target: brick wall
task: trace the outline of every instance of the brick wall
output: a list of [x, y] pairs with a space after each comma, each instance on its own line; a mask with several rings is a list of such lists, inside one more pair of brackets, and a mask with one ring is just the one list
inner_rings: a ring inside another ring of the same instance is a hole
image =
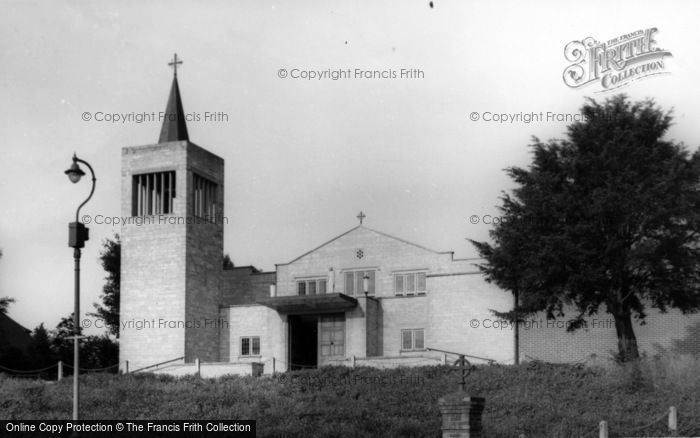
[[221, 296], [221, 306], [226, 306], [255, 303], [260, 299], [269, 297], [270, 284], [276, 284], [276, 272], [261, 272], [252, 266], [243, 266], [223, 271], [223, 288]]
[[[553, 362], [574, 362], [597, 358], [603, 361], [611, 359], [613, 354], [618, 352], [616, 331], [613, 316], [606, 313], [602, 313], [586, 318], [587, 330], [582, 329], [575, 332], [567, 332], [567, 316], [548, 321], [543, 312], [528, 319], [520, 328], [520, 360], [529, 360], [536, 359]], [[684, 315], [679, 310], [671, 309], [665, 314], [661, 314], [658, 310], [649, 308], [647, 312], [646, 324], [642, 325], [633, 319], [634, 329], [640, 351], [650, 355], [660, 353], [659, 347], [673, 349], [675, 340], [684, 340], [686, 347], [679, 352], [688, 353], [700, 353], [700, 339], [697, 335], [700, 324], [700, 314]], [[564, 309], [565, 315], [577, 315], [572, 306]]]

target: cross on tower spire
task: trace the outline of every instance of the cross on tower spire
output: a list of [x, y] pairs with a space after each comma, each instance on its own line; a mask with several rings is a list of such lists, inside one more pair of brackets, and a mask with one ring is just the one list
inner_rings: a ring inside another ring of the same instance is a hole
[[359, 220], [361, 226], [363, 222], [363, 221], [366, 216], [361, 210], [360, 213], [356, 216]]
[[174, 73], [171, 88], [164, 115], [159, 139], [159, 143], [175, 141], [189, 140], [186, 123], [186, 119], [179, 90], [177, 75], [177, 68], [182, 62], [175, 53], [172, 61], [167, 64], [174, 68]]
[[183, 62], [180, 58], [179, 60], [176, 53], [174, 53], [174, 55], [173, 60], [168, 63], [169, 66], [173, 67], [174, 71], [174, 75], [176, 78], [177, 74], [177, 66], [183, 64]]

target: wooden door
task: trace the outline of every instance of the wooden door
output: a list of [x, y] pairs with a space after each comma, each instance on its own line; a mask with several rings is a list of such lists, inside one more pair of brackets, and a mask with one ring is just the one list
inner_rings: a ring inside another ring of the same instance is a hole
[[330, 360], [335, 359], [341, 359], [345, 357], [345, 319], [343, 314], [336, 314], [332, 315], [319, 316], [319, 332], [318, 365], [320, 366], [332, 363]]

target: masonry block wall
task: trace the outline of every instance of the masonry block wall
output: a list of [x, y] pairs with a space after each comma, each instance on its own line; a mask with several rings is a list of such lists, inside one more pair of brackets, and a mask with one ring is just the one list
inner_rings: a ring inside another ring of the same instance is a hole
[[[415, 270], [429, 270], [434, 273], [451, 272], [452, 252], [436, 252], [369, 229], [365, 227], [357, 227], [343, 235], [289, 263], [277, 265], [277, 290], [279, 296], [292, 296], [297, 294], [296, 280], [305, 277], [327, 277], [330, 267], [334, 269], [336, 292], [345, 293], [344, 272], [354, 270], [376, 270], [376, 296], [393, 296], [393, 276], [395, 272]], [[362, 250], [361, 257], [357, 256], [357, 250]]]
[[367, 352], [367, 340], [366, 331], [367, 319], [366, 305], [367, 299], [363, 297], [358, 297], [358, 306], [349, 311], [345, 312], [345, 334], [346, 338], [345, 345], [345, 357], [353, 356], [360, 357], [365, 357]]
[[[485, 281], [483, 275], [469, 262], [460, 262], [464, 265], [453, 274], [428, 276], [429, 289], [441, 292], [428, 295], [428, 307], [431, 320], [431, 330], [425, 341], [434, 348], [488, 358], [503, 363], [513, 363], [515, 351], [514, 332], [511, 326], [503, 326], [493, 314], [492, 310], [499, 311], [507, 311], [512, 309], [513, 303], [512, 295]], [[478, 360], [468, 359], [478, 364]]]
[[[220, 348], [220, 355], [221, 361], [230, 362], [259, 362], [263, 360], [267, 360], [271, 358], [271, 347], [267, 324], [269, 308], [259, 305], [251, 304], [253, 305], [240, 305], [227, 307], [221, 309], [221, 313], [222, 319], [226, 320], [229, 327], [226, 334], [221, 337]], [[241, 356], [241, 337], [260, 337], [260, 355], [250, 356]]]
[[[120, 335], [120, 364], [128, 360], [130, 370], [179, 357], [185, 356], [185, 330], [176, 326], [186, 318], [186, 225], [161, 223], [159, 217], [144, 218], [122, 225], [121, 236], [122, 251], [121, 262]], [[122, 182], [121, 217], [132, 218], [132, 203], [133, 175], [152, 172], [175, 171], [176, 183], [176, 195], [173, 201], [173, 216], [185, 216], [187, 212], [186, 197], [182, 191], [187, 184], [187, 142], [170, 143], [138, 147], [127, 147], [122, 149]]]
[[[355, 310], [346, 312], [346, 337], [347, 355], [355, 354], [359, 357], [370, 355], [385, 356], [428, 354], [424, 351], [404, 351], [400, 332], [407, 329], [424, 329], [425, 346], [480, 356], [511, 363], [514, 359], [514, 335], [512, 331], [477, 331], [468, 326], [471, 318], [492, 318], [491, 309], [508, 311], [513, 305], [509, 294], [487, 284], [473, 265], [473, 261], [454, 260], [451, 252], [436, 252], [364, 227], [360, 226], [287, 264], [277, 265], [277, 289], [279, 297], [297, 295], [296, 284], [297, 279], [327, 277], [331, 267], [335, 276], [335, 292], [346, 293], [344, 278], [345, 272], [359, 270], [375, 270], [375, 288], [376, 308], [368, 309], [362, 294], [356, 294], [359, 304]], [[396, 296], [394, 292], [394, 274], [414, 271], [427, 272], [426, 295]]]
[[[122, 227], [122, 258], [120, 318], [120, 361], [129, 360], [131, 370], [184, 356], [186, 361], [192, 361], [196, 358], [206, 361], [218, 361], [219, 345], [219, 304], [222, 279], [223, 231], [223, 220], [208, 221], [194, 216], [193, 201], [193, 172], [217, 184], [216, 211], [223, 212], [223, 160], [188, 141], [177, 141], [154, 145], [122, 148], [122, 217], [132, 219]], [[175, 171], [175, 192], [172, 213], [133, 218], [133, 175], [166, 171]]]
[[254, 303], [261, 299], [269, 297], [270, 285], [276, 284], [276, 272], [261, 272], [252, 266], [243, 266], [223, 271], [223, 288], [221, 296], [221, 306], [225, 306]]
[[366, 346], [366, 350], [364, 356], [368, 357], [379, 356], [380, 349], [382, 345], [380, 341], [381, 333], [380, 326], [381, 322], [380, 315], [380, 302], [378, 299], [368, 298], [365, 303], [365, 324]]
[[[185, 331], [185, 359], [188, 363], [198, 358], [203, 361], [219, 361], [219, 331], [222, 327], [218, 319], [219, 313], [220, 292], [222, 287], [223, 233], [224, 167], [223, 159], [194, 144], [187, 142], [187, 184], [186, 188], [187, 198], [187, 215], [186, 242], [186, 321], [190, 322]], [[195, 174], [217, 184], [214, 214], [211, 218], [197, 217], [194, 210], [194, 188], [193, 179]]]
[[[613, 316], [606, 313], [586, 317], [586, 329], [581, 329], [574, 332], [567, 332], [567, 316], [577, 314], [574, 308], [570, 306], [564, 309], [565, 316], [547, 321], [545, 313], [540, 313], [529, 318], [520, 326], [520, 359], [526, 361], [535, 359], [552, 362], [573, 362], [595, 360], [605, 362], [612, 358], [618, 351], [616, 330]], [[700, 314], [684, 315], [676, 309], [669, 309], [665, 315], [656, 309], [648, 308], [646, 324], [642, 325], [639, 321], [633, 319], [634, 329], [640, 351], [650, 355], [661, 353], [664, 349], [686, 354], [700, 354]]]
[[[228, 330], [223, 330], [220, 339], [220, 360], [224, 362], [260, 362], [264, 364], [264, 374], [272, 374], [272, 359], [276, 358], [276, 371], [286, 371], [286, 347], [287, 338], [283, 333], [286, 325], [281, 316], [275, 311], [265, 306], [254, 304], [247, 305], [234, 305], [221, 308], [220, 313], [221, 319], [227, 322]], [[244, 357], [240, 353], [241, 337], [250, 337], [257, 335], [260, 339], [260, 355]]]

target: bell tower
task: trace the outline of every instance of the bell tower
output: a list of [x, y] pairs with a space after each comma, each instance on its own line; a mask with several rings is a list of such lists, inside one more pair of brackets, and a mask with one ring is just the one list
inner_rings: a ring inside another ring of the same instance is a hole
[[121, 228], [120, 364], [128, 361], [131, 370], [183, 357], [186, 363], [198, 359], [205, 361], [218, 361], [219, 311], [220, 294], [222, 283], [224, 160], [190, 141], [178, 83], [177, 68], [183, 62], [175, 56], [170, 65], [175, 68], [165, 112], [160, 114], [162, 123], [158, 144], [122, 148], [121, 172], [122, 178], [121, 215], [125, 222]]

